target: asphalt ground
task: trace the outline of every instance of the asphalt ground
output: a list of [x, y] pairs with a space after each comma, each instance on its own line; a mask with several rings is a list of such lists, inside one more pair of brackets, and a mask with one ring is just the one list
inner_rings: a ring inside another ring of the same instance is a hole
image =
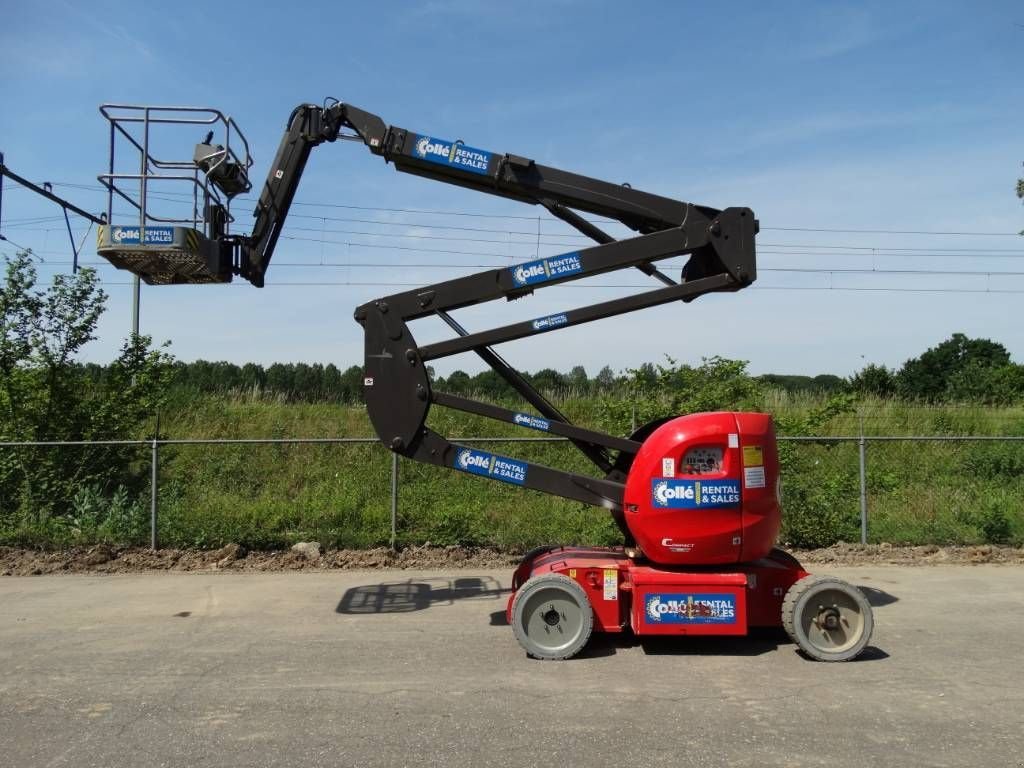
[[552, 766], [910, 766], [1024, 766], [1024, 568], [1003, 566], [874, 567], [814, 568], [863, 586], [875, 608], [876, 628], [871, 647], [856, 663], [826, 664], [807, 661], [777, 632], [760, 632], [749, 638], [660, 639], [596, 638], [583, 656], [563, 663], [526, 659], [503, 620], [510, 573], [453, 570], [447, 573], [398, 571], [13, 577], [0, 579], [0, 765], [22, 768], [69, 766]]

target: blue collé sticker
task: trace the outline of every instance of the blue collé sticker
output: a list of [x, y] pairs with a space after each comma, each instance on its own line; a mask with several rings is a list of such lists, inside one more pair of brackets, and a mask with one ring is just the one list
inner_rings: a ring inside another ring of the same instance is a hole
[[659, 624], [736, 624], [736, 605], [734, 596], [727, 594], [673, 594], [650, 594], [645, 597], [645, 619], [648, 623]]
[[568, 324], [568, 319], [565, 313], [558, 314], [536, 319], [531, 323], [533, 330], [540, 331], [548, 330]]
[[[135, 245], [140, 244], [140, 227], [114, 226], [111, 229], [111, 242], [116, 244]], [[145, 235], [144, 244], [148, 245], [163, 244], [173, 244], [174, 228], [169, 226], [145, 227]]]
[[739, 481], [730, 479], [714, 480], [693, 480], [666, 478], [652, 480], [652, 505], [657, 508], [686, 509], [703, 509], [739, 506], [741, 499]]
[[543, 282], [563, 276], [575, 274], [583, 270], [580, 255], [576, 252], [570, 253], [529, 262], [510, 268], [513, 282], [516, 286], [523, 286]]
[[527, 467], [525, 463], [486, 452], [463, 448], [457, 452], [454, 465], [457, 469], [474, 474], [489, 477], [505, 482], [522, 485], [526, 480]]
[[545, 419], [522, 413], [516, 413], [513, 419], [513, 423], [517, 425], [537, 430], [545, 431], [549, 431], [550, 427], [550, 422]]
[[458, 141], [452, 142], [428, 136], [420, 135], [416, 139], [413, 149], [413, 156], [432, 162], [451, 166], [482, 175], [487, 174], [489, 162], [492, 154], [487, 151], [467, 146]]

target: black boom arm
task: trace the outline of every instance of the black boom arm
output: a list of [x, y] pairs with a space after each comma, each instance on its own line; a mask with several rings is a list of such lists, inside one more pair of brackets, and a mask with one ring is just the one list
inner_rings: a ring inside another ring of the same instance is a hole
[[[608, 508], [620, 519], [624, 476], [640, 443], [572, 425], [541, 393], [490, 348], [494, 345], [674, 301], [688, 302], [706, 293], [739, 290], [756, 280], [755, 239], [758, 225], [750, 208], [714, 209], [547, 167], [515, 154], [501, 154], [387, 125], [379, 117], [341, 102], [329, 106], [301, 105], [292, 114], [259, 201], [252, 236], [232, 239], [237, 273], [260, 287], [312, 147], [339, 139], [358, 140], [401, 171], [543, 207], [598, 243], [594, 246], [509, 267], [493, 269], [385, 297], [359, 306], [354, 315], [365, 331], [365, 398], [370, 419], [380, 439], [392, 450], [410, 458], [479, 475]], [[432, 403], [569, 438], [603, 474], [601, 478], [570, 473], [454, 444], [424, 425]], [[649, 291], [478, 332], [468, 332], [449, 314], [456, 309], [494, 300], [520, 298], [542, 288], [626, 268], [637, 268], [664, 284]], [[471, 350], [503, 377], [540, 415], [521, 413], [431, 389], [426, 362]], [[431, 315], [439, 316], [457, 335], [448, 340], [418, 347], [407, 323]], [[577, 212], [613, 218], [639, 234], [628, 239], [615, 240]], [[656, 261], [683, 254], [690, 256], [678, 282], [657, 269]]]

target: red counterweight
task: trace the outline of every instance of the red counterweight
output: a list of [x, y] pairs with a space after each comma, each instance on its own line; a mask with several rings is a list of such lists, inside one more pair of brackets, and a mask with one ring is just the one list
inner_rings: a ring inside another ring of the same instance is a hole
[[780, 526], [778, 454], [770, 415], [755, 413], [719, 412], [688, 415], [672, 419], [653, 432], [644, 442], [631, 467], [624, 492], [625, 520], [640, 549], [651, 562], [663, 565], [712, 565], [749, 562], [765, 557], [771, 551]]

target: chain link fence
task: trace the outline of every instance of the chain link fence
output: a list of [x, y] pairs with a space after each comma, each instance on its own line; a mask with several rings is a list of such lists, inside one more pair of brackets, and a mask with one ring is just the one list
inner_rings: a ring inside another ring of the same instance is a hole
[[[845, 446], [847, 451], [834, 458], [833, 462], [852, 470], [852, 457], [848, 455], [850, 449], [856, 449], [856, 486], [858, 494], [860, 541], [867, 544], [869, 536], [869, 489], [876, 487], [887, 488], [900, 481], [892, 478], [894, 466], [913, 465], [915, 453], [920, 456], [920, 451], [890, 450], [898, 446], [922, 446], [932, 443], [946, 443], [961, 449], [988, 444], [1021, 447], [1024, 437], [1004, 436], [861, 436], [818, 436], [778, 437], [780, 444], [831, 446]], [[56, 450], [77, 447], [115, 446], [140, 449], [149, 465], [149, 544], [155, 550], [159, 545], [159, 531], [161, 472], [161, 452], [173, 447], [196, 446], [210, 448], [276, 446], [370, 446], [372, 451], [384, 452], [385, 448], [374, 438], [333, 438], [188, 439], [174, 439], [107, 441], [0, 442], [0, 450], [12, 450], [28, 448]], [[402, 485], [399, 456], [392, 453], [390, 457], [389, 501], [390, 513], [390, 545], [395, 548], [400, 532], [400, 492]], [[482, 438], [454, 438], [455, 443], [502, 445], [560, 443], [569, 443], [563, 438], [526, 437], [514, 438], [504, 437]], [[972, 462], [971, 455], [977, 449], [970, 449], [967, 456], [957, 459], [981, 468], [992, 461], [983, 456]], [[871, 456], [874, 451], [891, 451], [873, 472]], [[1015, 463], [1008, 471], [1014, 473]]]

